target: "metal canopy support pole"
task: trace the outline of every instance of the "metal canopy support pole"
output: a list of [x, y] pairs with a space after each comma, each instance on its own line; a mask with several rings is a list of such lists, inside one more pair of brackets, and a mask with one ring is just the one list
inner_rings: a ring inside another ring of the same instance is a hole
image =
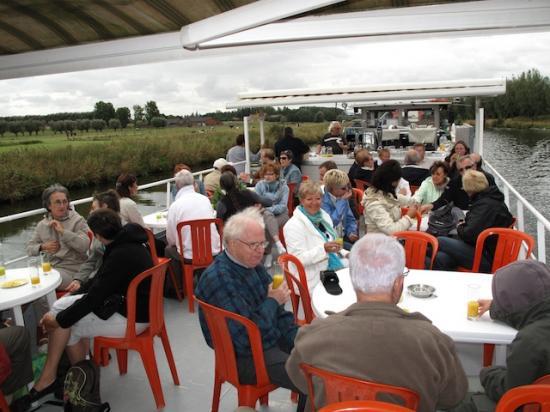
[[474, 152], [481, 154], [480, 145], [480, 141], [481, 123], [482, 123], [480, 119], [480, 98], [476, 96], [475, 101], [475, 137], [474, 144], [472, 145], [474, 149]]
[[250, 172], [250, 152], [249, 131], [248, 123], [249, 119], [249, 116], [244, 116], [246, 117], [243, 117], [244, 130], [245, 144], [245, 161], [246, 159], [245, 168], [245, 173], [249, 174]]
[[438, 129], [441, 127], [440, 122], [440, 107], [442, 106], [436, 105], [432, 107], [432, 109], [434, 116], [434, 126], [437, 130]]
[[260, 143], [261, 147], [264, 147], [265, 142], [264, 129], [264, 122], [265, 114], [264, 116], [263, 114], [259, 116], [260, 134]]

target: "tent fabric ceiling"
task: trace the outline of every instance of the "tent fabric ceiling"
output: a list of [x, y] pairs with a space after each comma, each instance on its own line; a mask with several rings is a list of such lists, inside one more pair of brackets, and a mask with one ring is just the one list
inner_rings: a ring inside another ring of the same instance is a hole
[[[251, 3], [253, 0], [123, 0], [3, 0], [0, 4], [0, 55], [10, 55], [22, 53], [140, 36], [178, 31], [184, 26]], [[325, 7], [296, 17], [406, 7], [449, 3], [453, 0], [349, 0], [343, 3]]]

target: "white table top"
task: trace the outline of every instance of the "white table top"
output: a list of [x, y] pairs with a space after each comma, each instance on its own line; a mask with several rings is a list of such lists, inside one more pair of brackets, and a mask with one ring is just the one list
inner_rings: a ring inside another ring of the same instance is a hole
[[27, 279], [28, 283], [18, 287], [6, 289], [0, 287], [0, 310], [6, 310], [33, 301], [42, 297], [55, 290], [60, 285], [62, 280], [59, 272], [53, 269], [46, 275], [40, 269], [40, 283], [36, 288], [31, 285], [27, 267], [26, 268], [7, 269], [5, 277], [0, 278], [0, 283], [10, 280], [19, 279]]
[[[491, 286], [492, 275], [471, 273], [419, 270], [411, 270], [409, 274], [405, 279], [403, 298], [399, 306], [411, 312], [416, 311], [420, 312], [430, 319], [432, 323], [456, 342], [471, 343], [482, 343], [509, 344], [515, 338], [516, 330], [502, 323], [491, 320], [488, 312], [476, 321], [471, 321], [466, 318], [467, 305], [466, 286], [470, 284], [478, 284], [480, 288], [480, 298], [492, 299]], [[348, 268], [338, 271], [339, 282], [343, 291], [342, 295], [331, 295], [327, 293], [321, 282], [314, 289], [312, 295], [312, 304], [314, 312], [318, 317], [327, 317], [326, 311], [339, 312], [356, 302], [356, 296], [352, 286]], [[436, 289], [435, 293], [437, 297], [422, 299], [416, 298], [408, 294], [406, 289], [408, 285], [417, 283], [433, 285]]]
[[167, 225], [167, 213], [166, 209], [165, 211], [160, 211], [149, 214], [143, 217], [145, 223], [149, 228], [154, 229], [166, 229]]

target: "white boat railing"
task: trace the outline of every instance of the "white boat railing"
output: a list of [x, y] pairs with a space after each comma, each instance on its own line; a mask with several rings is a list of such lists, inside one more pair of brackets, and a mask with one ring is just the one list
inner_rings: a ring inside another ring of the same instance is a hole
[[498, 172], [491, 164], [485, 161], [484, 164], [496, 178], [497, 184], [502, 191], [505, 197], [505, 202], [510, 209], [511, 207], [511, 202], [515, 200], [516, 204], [516, 226], [521, 231], [526, 232], [525, 223], [524, 211], [528, 210], [536, 220], [536, 234], [528, 233], [536, 239], [537, 243], [536, 258], [541, 262], [546, 263], [546, 232], [550, 233], [550, 221], [547, 219], [532, 205], [507, 181]]
[[[166, 185], [166, 205], [169, 206], [171, 202], [171, 183], [174, 182], [174, 177], [145, 184], [138, 186], [138, 190], [143, 190], [162, 185]], [[39, 215], [46, 213], [45, 207], [31, 210], [6, 216], [0, 217], [0, 224], [28, 217]], [[93, 199], [91, 196], [76, 200], [71, 200], [71, 205], [76, 205], [90, 203]], [[202, 181], [205, 174], [212, 172], [215, 169], [211, 168], [210, 169], [206, 169], [193, 173], [193, 176], [197, 177]], [[3, 262], [7, 266], [18, 262], [27, 258], [27, 256], [25, 255]]]

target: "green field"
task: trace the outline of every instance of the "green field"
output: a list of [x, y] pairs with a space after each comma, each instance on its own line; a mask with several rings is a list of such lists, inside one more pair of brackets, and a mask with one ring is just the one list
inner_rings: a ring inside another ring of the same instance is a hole
[[[235, 122], [235, 128], [228, 125], [209, 127], [173, 127], [158, 129], [145, 128], [137, 129], [130, 128], [116, 132], [109, 130], [102, 132], [79, 133], [69, 139], [63, 134], [46, 132], [40, 133], [36, 136], [20, 136], [16, 138], [7, 135], [0, 139], [0, 201], [10, 201], [39, 195], [46, 185], [58, 182], [70, 188], [86, 186], [104, 181], [111, 181], [122, 172], [130, 172], [139, 176], [170, 171], [176, 163], [187, 163], [195, 170], [209, 167], [216, 158], [225, 156], [227, 149], [233, 145], [236, 136], [243, 132], [241, 123]], [[311, 144], [318, 141], [319, 137], [326, 132], [328, 123], [300, 123], [287, 125], [293, 127], [295, 134]], [[265, 122], [266, 145], [271, 148], [285, 125]], [[250, 122], [251, 148], [256, 151], [259, 147], [259, 122]]]

